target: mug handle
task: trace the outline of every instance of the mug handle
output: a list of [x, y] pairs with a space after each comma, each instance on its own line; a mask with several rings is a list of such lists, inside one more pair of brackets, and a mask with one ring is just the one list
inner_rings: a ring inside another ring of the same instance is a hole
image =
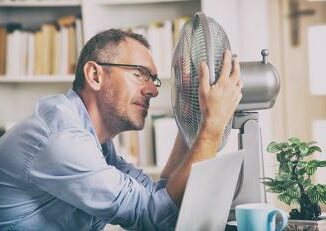
[[284, 229], [286, 226], [288, 222], [288, 215], [287, 213], [283, 211], [278, 209], [274, 209], [268, 213], [269, 231], [273, 231], [271, 230], [271, 226], [273, 221], [274, 216], [279, 215], [280, 215], [281, 218], [276, 225], [275, 229], [276, 231], [280, 231]]

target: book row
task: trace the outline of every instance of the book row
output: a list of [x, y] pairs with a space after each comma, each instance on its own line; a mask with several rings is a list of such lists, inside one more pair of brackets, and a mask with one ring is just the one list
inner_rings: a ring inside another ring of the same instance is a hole
[[[22, 28], [21, 24], [7, 24], [0, 27], [0, 75], [4, 75], [8, 77], [44, 75], [65, 75], [74, 73], [78, 56], [84, 43], [83, 32], [82, 19], [72, 15], [59, 18], [55, 23], [45, 23], [36, 31], [30, 31]], [[161, 22], [153, 22], [145, 26], [139, 26], [131, 28], [124, 28], [143, 35], [147, 38], [150, 44], [154, 60], [160, 73], [166, 74], [170, 72], [173, 48], [179, 36], [180, 29], [188, 18], [182, 17], [172, 21], [168, 20]]]
[[0, 27], [0, 75], [5, 75], [9, 77], [13, 76], [21, 76], [25, 75], [29, 76], [36, 75], [62, 75], [74, 73], [77, 57], [82, 47], [83, 43], [82, 21], [80, 18], [73, 16], [66, 16], [58, 20], [57, 23], [48, 23], [41, 25], [40, 30], [32, 31], [24, 30], [20, 24], [7, 24]]

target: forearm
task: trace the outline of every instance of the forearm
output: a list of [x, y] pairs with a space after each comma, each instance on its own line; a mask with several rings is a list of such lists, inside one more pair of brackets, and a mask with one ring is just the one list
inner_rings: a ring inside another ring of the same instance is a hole
[[189, 151], [189, 149], [186, 144], [184, 140], [182, 138], [180, 133], [178, 133], [175, 142], [173, 149], [165, 166], [161, 174], [161, 177], [164, 178], [168, 179], [171, 175], [179, 166], [184, 160], [187, 155]]
[[192, 164], [204, 160], [215, 157], [217, 149], [221, 142], [222, 130], [212, 135], [204, 132], [200, 132], [197, 139], [192, 148], [186, 155], [184, 159], [174, 171], [171, 175], [169, 179], [166, 187], [168, 192], [172, 199], [176, 204], [178, 206], [180, 206], [186, 185], [188, 177], [189, 176]]

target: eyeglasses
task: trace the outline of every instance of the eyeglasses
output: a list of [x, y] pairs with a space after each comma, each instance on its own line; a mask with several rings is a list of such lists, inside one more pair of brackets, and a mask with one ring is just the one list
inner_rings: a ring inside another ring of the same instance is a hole
[[95, 62], [99, 65], [102, 66], [110, 66], [123, 67], [133, 69], [138, 71], [134, 73], [133, 73], [136, 78], [143, 84], [144, 84], [150, 80], [153, 82], [156, 87], [160, 87], [161, 86], [161, 82], [159, 78], [158, 79], [157, 74], [151, 74], [151, 72], [145, 67], [141, 65], [122, 64], [110, 63]]

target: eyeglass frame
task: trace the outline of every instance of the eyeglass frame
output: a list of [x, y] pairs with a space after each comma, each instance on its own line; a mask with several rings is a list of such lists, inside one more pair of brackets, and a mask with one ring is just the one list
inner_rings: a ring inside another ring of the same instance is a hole
[[[161, 87], [161, 80], [159, 79], [157, 74], [152, 74], [149, 69], [144, 66], [135, 64], [126, 64], [112, 63], [98, 62], [94, 62], [97, 64], [101, 66], [109, 66], [124, 67], [137, 68], [142, 68], [147, 71], [149, 75], [148, 79], [145, 80], [145, 82], [149, 81], [151, 79], [154, 84], [157, 88]], [[158, 83], [155, 83], [156, 82]]]

